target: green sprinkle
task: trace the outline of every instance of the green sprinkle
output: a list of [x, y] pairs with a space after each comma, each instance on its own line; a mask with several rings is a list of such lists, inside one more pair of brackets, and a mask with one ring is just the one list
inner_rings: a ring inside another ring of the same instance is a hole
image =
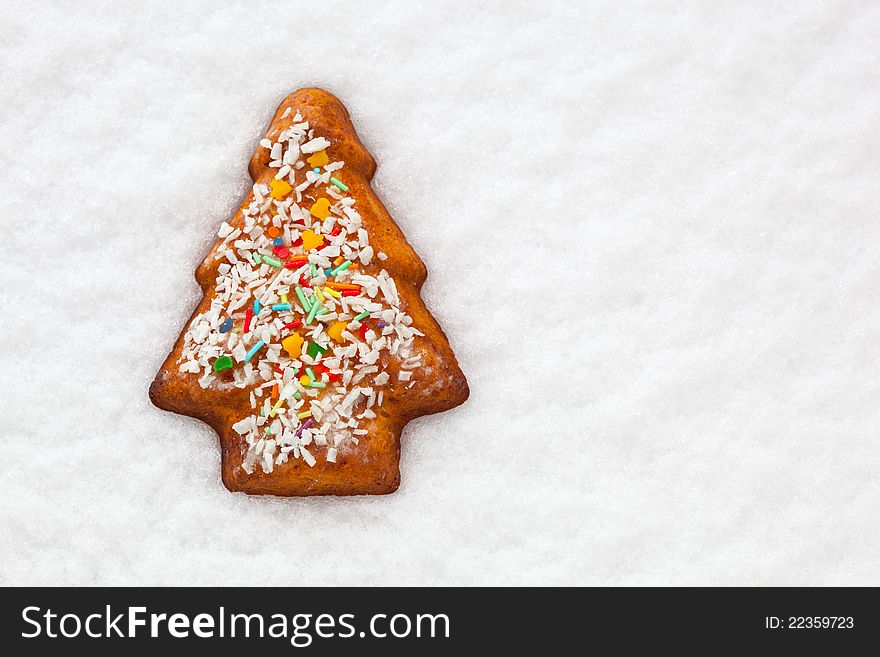
[[370, 315], [369, 311], [365, 311], [354, 317], [355, 322], [356, 321], [360, 321], [364, 319]]
[[316, 381], [318, 379], [317, 378], [312, 369], [313, 368], [307, 367], [306, 370], [307, 375], [308, 375], [312, 382]]
[[[307, 347], [307, 353], [311, 358], [315, 358], [319, 356], [327, 353], [329, 347], [324, 347], [314, 341], [310, 341]], [[313, 379], [315, 379], [314, 375], [310, 374]]]
[[318, 381], [312, 381], [305, 387], [316, 388], [326, 388], [326, 383]]
[[310, 310], [310, 306], [307, 301], [302, 289], [299, 285], [295, 285], [295, 291], [297, 296], [300, 302], [304, 312], [308, 312]]
[[314, 263], [309, 263], [311, 275], [313, 278], [318, 276], [317, 275], [317, 271], [316, 267]]
[[301, 397], [301, 393], [297, 391], [297, 392], [294, 393], [293, 398], [296, 399], [300, 399]]
[[315, 300], [315, 303], [312, 305], [307, 318], [306, 321], [307, 324], [311, 323], [314, 319], [319, 309], [322, 307], [320, 303]]
[[252, 255], [254, 264], [260, 264], [262, 261], [261, 257], [259, 253], [253, 253]]
[[282, 265], [282, 262], [276, 258], [266, 255], [262, 257], [263, 262], [279, 269]]
[[346, 260], [336, 268], [330, 272], [334, 276], [345, 270], [353, 264], [351, 260]]
[[232, 330], [233, 333], [239, 333], [240, 331], [241, 330], [237, 327]]
[[330, 177], [330, 182], [344, 192], [346, 192], [350, 189], [346, 185], [337, 179], [333, 177]]
[[330, 311], [325, 307], [321, 306], [321, 307], [317, 314], [318, 314], [319, 316], [327, 313]]
[[232, 368], [233, 364], [231, 357], [224, 355], [219, 357], [215, 360], [213, 364], [213, 368], [214, 372], [220, 372]]

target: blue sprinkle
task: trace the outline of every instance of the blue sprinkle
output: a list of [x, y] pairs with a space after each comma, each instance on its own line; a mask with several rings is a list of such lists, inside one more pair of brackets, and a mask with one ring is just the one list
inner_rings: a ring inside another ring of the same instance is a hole
[[254, 313], [255, 315], [260, 313], [262, 307], [260, 302], [257, 298], [256, 300], [255, 298], [253, 306]]
[[282, 237], [275, 237], [273, 241], [273, 245], [276, 246], [282, 246], [284, 242]]
[[264, 341], [260, 340], [248, 351], [246, 355], [245, 362], [247, 362], [265, 345]]
[[313, 170], [314, 173], [320, 173], [320, 169], [319, 167], [315, 167]]
[[329, 268], [325, 270], [325, 275], [328, 277], [332, 275], [332, 270], [333, 269]]
[[272, 311], [288, 311], [292, 309], [292, 305], [289, 303], [281, 303], [277, 304], [272, 304]]
[[232, 326], [233, 326], [233, 322], [232, 318], [228, 318], [222, 322], [222, 323], [219, 327], [219, 333], [225, 333], [231, 330]]

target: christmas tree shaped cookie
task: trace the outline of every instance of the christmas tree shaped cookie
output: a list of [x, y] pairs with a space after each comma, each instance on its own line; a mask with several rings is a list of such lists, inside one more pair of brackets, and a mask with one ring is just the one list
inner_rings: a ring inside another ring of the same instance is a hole
[[405, 424], [416, 417], [447, 410], [466, 401], [468, 385], [443, 332], [419, 296], [427, 270], [369, 185], [377, 165], [358, 139], [345, 108], [333, 95], [318, 89], [301, 89], [283, 100], [248, 167], [254, 184], [233, 218], [221, 224], [216, 241], [195, 273], [204, 295], [151, 385], [150, 398], [157, 407], [203, 420], [215, 429], [221, 440], [223, 483], [232, 491], [289, 496], [393, 493], [399, 485], [399, 437]]

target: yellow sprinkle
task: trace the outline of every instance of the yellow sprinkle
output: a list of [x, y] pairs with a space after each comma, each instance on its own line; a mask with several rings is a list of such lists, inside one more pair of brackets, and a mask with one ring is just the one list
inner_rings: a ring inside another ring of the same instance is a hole
[[298, 413], [297, 416], [300, 419], [311, 417], [312, 415], [311, 411], [303, 411], [305, 412]]
[[279, 179], [273, 179], [270, 183], [270, 193], [271, 197], [277, 200], [281, 200], [288, 195], [293, 188], [286, 181]]
[[313, 204], [310, 209], [310, 214], [317, 218], [322, 220], [327, 218], [330, 214], [330, 203], [328, 199], [322, 197]]
[[301, 354], [301, 350], [304, 338], [298, 334], [295, 333], [282, 340], [282, 346], [291, 358], [299, 358]]
[[285, 400], [281, 397], [272, 408], [270, 412], [270, 417], [274, 417], [275, 416], [277, 411], [284, 402]]
[[341, 297], [340, 293], [330, 288], [325, 288], [323, 289], [323, 293], [330, 295], [336, 298], [340, 298]]
[[342, 333], [346, 328], [346, 323], [342, 321], [336, 321], [327, 329], [327, 333], [330, 338], [336, 342], [339, 343], [343, 342]]
[[280, 294], [281, 302], [285, 304], [289, 303], [288, 301], [287, 294], [282, 294], [281, 296]]
[[317, 167], [321, 167], [327, 165], [330, 161], [327, 155], [325, 150], [321, 150], [316, 152], [310, 157], [306, 160], [312, 168]]
[[316, 233], [309, 229], [304, 231], [301, 236], [302, 240], [302, 246], [305, 251], [307, 251], [317, 247], [324, 243], [324, 236]]
[[304, 386], [310, 383], [311, 382], [311, 378], [307, 375], [303, 375], [299, 378], [299, 382]]
[[325, 300], [324, 296], [320, 287], [315, 287], [315, 291], [316, 295], [321, 302], [323, 303]]

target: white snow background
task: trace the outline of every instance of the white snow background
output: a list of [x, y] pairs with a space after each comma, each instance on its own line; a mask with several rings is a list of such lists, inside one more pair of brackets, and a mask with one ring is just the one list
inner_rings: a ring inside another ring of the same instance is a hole
[[[4, 364], [0, 372], [0, 584], [734, 584], [879, 584], [880, 265], [880, 5], [872, 2], [788, 2], [493, 3], [331, 2], [4, 3], [0, 12], [0, 137]], [[413, 422], [404, 434], [401, 490], [386, 497], [283, 499], [230, 494], [220, 483], [217, 438], [207, 425], [151, 407], [147, 386], [200, 295], [192, 275], [220, 223], [234, 212], [249, 184], [245, 167], [280, 99], [301, 86], [322, 86], [342, 98], [379, 167], [374, 187], [430, 269], [424, 298], [446, 330], [471, 385], [471, 399], [459, 409]]]

